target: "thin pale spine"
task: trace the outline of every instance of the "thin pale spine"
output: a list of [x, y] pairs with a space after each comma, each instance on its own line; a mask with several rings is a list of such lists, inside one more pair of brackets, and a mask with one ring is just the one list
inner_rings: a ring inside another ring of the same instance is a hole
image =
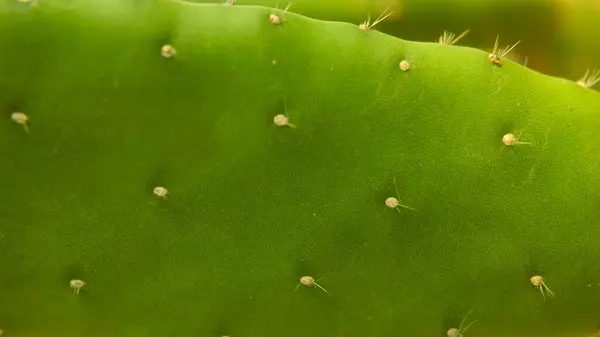
[[[288, 121], [287, 126], [291, 128], [296, 128], [297, 126], [295, 124], [289, 123], [289, 119], [287, 105], [287, 100], [284, 96], [284, 107], [285, 115], [288, 119]], [[286, 9], [287, 11], [287, 8]]]
[[467, 318], [473, 311], [473, 309], [471, 309], [463, 318], [459, 327], [459, 332], [462, 336], [462, 333], [466, 332], [477, 320], [474, 321], [470, 323], [463, 329], [463, 325]]
[[498, 56], [499, 58], [503, 58], [505, 56], [521, 42], [521, 40], [518, 41], [518, 42], [511, 46], [510, 45], [503, 49], [499, 51], [499, 55]]
[[600, 82], [600, 70], [597, 70], [591, 77], [587, 84], [588, 89], [590, 87], [591, 87]]
[[331, 293], [326, 290], [326, 289], [321, 286], [315, 281], [314, 284], [316, 286], [324, 291], [329, 295], [331, 296]]
[[538, 287], [542, 295], [544, 300], [545, 300], [545, 296], [544, 292], [543, 285], [541, 285]]
[[[287, 13], [290, 7], [291, 7], [292, 3], [288, 3], [288, 4], [282, 12], [281, 10], [281, 16], [282, 18], [284, 14], [285, 16], [286, 11]], [[279, 3], [277, 3], [276, 8], [278, 8]]]
[[453, 40], [452, 40], [450, 44], [452, 45], [456, 43], [467, 35], [470, 31], [470, 29], [468, 29], [466, 30]]
[[496, 55], [499, 41], [499, 36], [498, 34], [495, 42], [494, 48], [492, 52], [493, 55]]
[[525, 130], [524, 128], [522, 131], [521, 129], [521, 132], [517, 135], [515, 143], [518, 144], [523, 144], [527, 145], [528, 144], [532, 144], [532, 142], [525, 142], [519, 141], [520, 137], [521, 137]]
[[[460, 333], [460, 335], [461, 335], [467, 331], [473, 324], [477, 322], [477, 320], [473, 321], [467, 325], [464, 329], [459, 329]], [[462, 322], [461, 325], [462, 327]]]
[[370, 12], [367, 16], [367, 20], [363, 22], [359, 25], [360, 28], [365, 30], [369, 30], [376, 26], [376, 25], [384, 20], [388, 17], [394, 13], [392, 12], [389, 13], [384, 16], [384, 15], [388, 10], [390, 7], [389, 5], [371, 25], [370, 18]]
[[[393, 181], [395, 190], [398, 200], [398, 206], [415, 211], [416, 211], [416, 209], [402, 204], [401, 201], [399, 190], [398, 190], [396, 182], [396, 178], [394, 175]], [[396, 210], [400, 213], [402, 212], [396, 206]]]
[[292, 5], [292, 3], [288, 3], [288, 4], [284, 10], [283, 12], [286, 13]]
[[385, 13], [389, 10], [390, 6], [389, 5], [373, 23], [370, 27], [372, 28], [373, 27], [384, 20], [388, 17], [394, 13], [392, 12], [391, 12], [384, 16]]
[[398, 206], [408, 209], [415, 211], [416, 211], [416, 209], [402, 204], [399, 204]]
[[550, 298], [553, 298], [555, 295], [553, 291], [549, 289], [547, 285], [544, 283], [543, 282], [541, 287], [543, 287]]

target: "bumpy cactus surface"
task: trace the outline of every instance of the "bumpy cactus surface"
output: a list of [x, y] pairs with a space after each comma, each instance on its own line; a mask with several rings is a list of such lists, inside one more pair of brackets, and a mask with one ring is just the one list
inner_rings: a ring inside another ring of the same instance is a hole
[[353, 23], [323, 22], [273, 8], [222, 4], [204, 5], [158, 0], [4, 0], [0, 6], [0, 104], [5, 118], [0, 119], [0, 325], [5, 337], [137, 336], [356, 337], [405, 336], [591, 336], [597, 332], [600, 312], [600, 94], [573, 81], [545, 76], [505, 58], [497, 59], [485, 51], [465, 47], [405, 41]]

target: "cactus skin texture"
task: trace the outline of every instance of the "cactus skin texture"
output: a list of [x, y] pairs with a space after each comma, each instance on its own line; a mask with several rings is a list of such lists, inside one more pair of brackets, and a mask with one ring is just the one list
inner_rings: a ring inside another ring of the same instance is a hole
[[[279, 26], [270, 22], [271, 7], [204, 5], [156, 0], [33, 1], [29, 4], [7, 0], [0, 7], [0, 104], [6, 117], [0, 120], [2, 151], [0, 188], [0, 327], [6, 336], [253, 336], [444, 336], [471, 311], [466, 323], [477, 320], [463, 336], [590, 336], [597, 332], [600, 309], [600, 94], [565, 80], [546, 76], [504, 58], [502, 68], [489, 61], [487, 52], [466, 47], [404, 41], [375, 31], [361, 31], [356, 23], [323, 22], [288, 12]], [[543, 298], [529, 279], [539, 274], [556, 296]], [[296, 287], [304, 274], [313, 277], [331, 296], [315, 287]], [[29, 132], [9, 118], [15, 110], [27, 114]], [[509, 132], [532, 144], [504, 145], [501, 138]], [[273, 123], [276, 114], [285, 114], [296, 128], [278, 127]], [[387, 197], [394, 197], [412, 209], [385, 207]], [[176, 51], [175, 57], [163, 58], [160, 48], [169, 43]], [[86, 284], [76, 296], [69, 281], [82, 279]], [[159, 185], [169, 190], [163, 198], [152, 193]], [[398, 69], [402, 59], [411, 63], [409, 72]]]

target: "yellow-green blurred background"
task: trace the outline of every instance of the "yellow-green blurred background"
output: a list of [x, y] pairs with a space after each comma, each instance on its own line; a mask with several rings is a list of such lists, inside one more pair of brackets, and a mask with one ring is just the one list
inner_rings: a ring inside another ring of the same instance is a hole
[[[350, 22], [357, 24], [365, 20], [368, 13], [375, 19], [388, 5], [394, 14], [376, 28], [381, 31], [408, 40], [435, 41], [445, 29], [458, 34], [469, 28], [471, 32], [458, 43], [490, 51], [493, 47], [496, 35], [500, 35], [500, 45], [505, 46], [522, 40], [509, 57], [515, 61], [523, 63], [526, 57], [528, 67], [547, 74], [576, 80], [582, 77], [587, 68], [600, 68], [600, 0], [458, 0], [454, 1], [434, 0], [293, 0], [290, 11], [319, 19]], [[237, 0], [237, 5], [260, 5], [285, 7], [289, 2], [274, 0]], [[224, 2], [224, 0], [191, 0], [197, 2]]]

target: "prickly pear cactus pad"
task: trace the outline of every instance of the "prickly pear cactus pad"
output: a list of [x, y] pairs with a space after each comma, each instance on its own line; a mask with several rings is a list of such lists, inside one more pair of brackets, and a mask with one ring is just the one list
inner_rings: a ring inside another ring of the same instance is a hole
[[400, 40], [356, 23], [323, 22], [274, 8], [220, 4], [204, 5], [162, 0], [36, 0], [29, 2], [6, 0], [0, 6], [0, 130], [0, 327], [6, 337], [296, 336], [380, 337], [385, 336], [593, 336], [600, 321], [600, 94], [573, 81], [545, 76], [492, 52], [465, 47]]

